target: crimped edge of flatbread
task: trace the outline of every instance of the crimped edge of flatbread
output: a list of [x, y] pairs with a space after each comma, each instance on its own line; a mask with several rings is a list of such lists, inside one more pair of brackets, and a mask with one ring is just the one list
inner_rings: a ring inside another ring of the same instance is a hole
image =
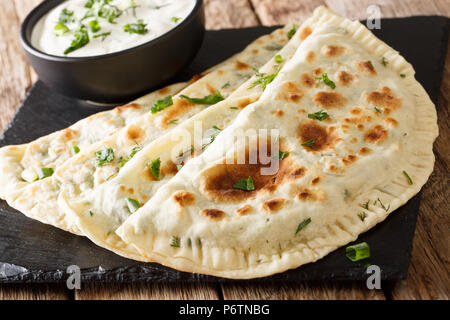
[[[368, 211], [367, 218], [362, 221], [357, 217], [357, 212], [348, 212], [339, 218], [335, 225], [322, 238], [296, 245], [283, 253], [265, 257], [260, 254], [221, 248], [207, 247], [193, 243], [190, 249], [180, 248], [172, 248], [172, 256], [161, 255], [153, 252], [149, 254], [137, 248], [148, 261], [156, 261], [161, 264], [182, 271], [199, 273], [233, 279], [245, 279], [263, 277], [295, 268], [307, 263], [314, 262], [340, 247], [356, 239], [358, 235], [370, 229], [383, 220], [392, 212], [401, 206], [418, 193], [432, 172], [434, 164], [433, 143], [438, 134], [437, 119], [435, 107], [424, 89], [414, 78], [414, 69], [399, 53], [380, 40], [361, 24], [357, 21], [353, 22], [342, 17], [337, 16], [326, 7], [319, 7], [314, 12], [314, 16], [320, 17], [334, 26], [345, 28], [351, 32], [351, 37], [365, 49], [376, 58], [386, 57], [389, 61], [388, 68], [400, 75], [405, 73], [404, 84], [407, 89], [416, 99], [417, 116], [415, 126], [410, 133], [416, 136], [416, 152], [412, 154], [408, 162], [404, 166], [405, 171], [409, 172], [414, 183], [410, 186], [402, 171], [392, 177], [391, 182], [399, 188], [394, 193], [387, 193], [380, 188], [375, 188], [357, 197], [354, 202], [359, 201], [361, 210], [366, 199], [375, 200], [379, 198], [385, 203], [390, 203], [388, 210], [372, 205]], [[244, 260], [248, 267], [239, 269], [225, 269], [216, 267], [226, 265], [226, 261], [233, 256]], [[115, 232], [128, 243], [133, 244], [134, 226], [122, 227]], [[160, 234], [157, 238], [153, 235], [149, 242], [151, 247], [162, 245], [166, 247], [173, 236]], [[191, 256], [200, 262], [193, 261], [185, 256]]]

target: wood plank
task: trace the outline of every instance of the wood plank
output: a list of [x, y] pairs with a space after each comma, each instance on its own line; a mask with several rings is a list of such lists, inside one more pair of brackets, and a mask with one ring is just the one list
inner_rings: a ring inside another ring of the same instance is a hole
[[267, 284], [263, 283], [237, 284], [223, 284], [222, 287], [224, 300], [229, 300], [238, 299], [247, 300], [251, 299], [264, 300], [310, 300], [314, 299], [323, 300], [343, 300], [347, 299], [356, 300], [368, 299], [373, 300], [384, 300], [385, 296], [382, 290], [370, 290], [365, 287], [365, 283], [359, 282], [310, 282], [306, 283], [271, 283]]
[[70, 291], [63, 285], [58, 285], [52, 284], [48, 285], [42, 284], [2, 284], [0, 287], [0, 300], [66, 300], [70, 299], [71, 295]]
[[211, 29], [238, 28], [256, 26], [260, 24], [249, 3], [247, 0], [235, 0], [231, 1], [215, 0], [205, 0], [205, 6], [206, 28]]
[[276, 25], [294, 23], [300, 23], [309, 17], [317, 6], [326, 4], [324, 0], [250, 0], [260, 21], [264, 25]]
[[16, 13], [14, 4], [7, 1], [0, 1], [0, 39], [3, 39], [0, 43], [0, 109], [2, 114], [0, 118], [0, 132], [2, 132], [13, 116], [19, 104], [23, 99], [27, 90], [31, 84], [30, 70], [20, 43], [19, 36], [19, 19]]
[[371, 5], [377, 4], [381, 10], [382, 17], [386, 18], [391, 17], [401, 17], [415, 15], [439, 15], [450, 16], [450, 6], [448, 0], [435, 0], [431, 1], [415, 0], [390, 1], [382, 0], [251, 0], [259, 19], [263, 25], [275, 25], [293, 23], [295, 22], [300, 23], [311, 15], [314, 8], [320, 5], [325, 5], [336, 12], [349, 18], [362, 20], [367, 19], [368, 15], [367, 8]]
[[397, 17], [402, 17], [416, 15], [441, 15], [450, 16], [450, 6], [448, 0], [435, 0], [431, 1], [415, 0], [389, 1], [381, 0], [325, 0], [326, 4], [330, 9], [351, 19], [355, 19], [362, 20], [367, 19], [368, 15], [367, 8], [372, 5], [376, 5], [380, 7], [382, 18]]
[[437, 108], [438, 114], [439, 136], [435, 142], [434, 149], [436, 159], [434, 171], [426, 185], [423, 187], [423, 191], [418, 221], [413, 246], [411, 261], [408, 278], [394, 285], [390, 294], [393, 299], [450, 299], [450, 277], [449, 273], [450, 267], [449, 259], [450, 255], [449, 249], [450, 237], [449, 239], [450, 222], [448, 218], [450, 193], [449, 189], [450, 179], [448, 174], [450, 170], [450, 154], [448, 150], [448, 144], [450, 140], [450, 112], [449, 108], [450, 98], [450, 43], [449, 43], [440, 94], [441, 93]]
[[119, 284], [91, 283], [89, 284], [83, 284], [81, 289], [75, 291], [75, 299], [80, 300], [104, 300], [108, 299], [115, 300], [166, 300], [178, 299], [195, 300], [215, 300], [219, 299], [219, 295], [216, 284], [206, 283], [154, 283]]

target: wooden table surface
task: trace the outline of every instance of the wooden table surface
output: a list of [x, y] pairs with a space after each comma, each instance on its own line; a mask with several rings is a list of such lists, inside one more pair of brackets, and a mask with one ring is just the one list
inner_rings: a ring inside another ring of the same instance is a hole
[[[75, 291], [68, 290], [64, 285], [0, 285], [0, 299], [217, 299], [448, 299], [450, 294], [449, 259], [450, 228], [448, 215], [449, 209], [450, 130], [449, 126], [450, 76], [450, 51], [448, 49], [439, 103], [437, 107], [440, 134], [434, 145], [436, 160], [434, 171], [424, 188], [418, 221], [414, 239], [409, 273], [406, 280], [390, 283], [382, 283], [382, 290], [368, 290], [364, 282], [321, 282], [293, 284], [207, 284], [135, 284], [131, 285], [105, 284], [82, 284], [82, 289]], [[235, 28], [262, 25], [285, 24], [289, 22], [300, 22], [311, 14], [316, 6], [325, 4], [330, 8], [353, 19], [367, 19], [367, 7], [372, 4], [378, 4], [381, 9], [382, 17], [398, 17], [416, 15], [442, 15], [450, 17], [450, 0], [251, 0], [206, 0], [207, 29]], [[42, 0], [0, 0], [0, 75], [0, 133], [7, 126], [31, 85], [36, 79], [36, 75], [28, 64], [19, 42], [19, 31], [20, 23], [34, 6]]]

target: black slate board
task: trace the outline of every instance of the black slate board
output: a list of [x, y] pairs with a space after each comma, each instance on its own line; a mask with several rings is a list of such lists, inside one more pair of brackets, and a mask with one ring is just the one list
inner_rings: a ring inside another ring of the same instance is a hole
[[[66, 269], [69, 265], [77, 265], [82, 269], [82, 281], [132, 282], [136, 281], [229, 281], [224, 279], [180, 272], [155, 264], [140, 263], [120, 257], [91, 243], [88, 239], [74, 235], [29, 219], [7, 205], [4, 201], [0, 201], [0, 282], [58, 282], [67, 278]], [[441, 17], [412, 17], [400, 19], [384, 19], [381, 24], [382, 28], [373, 32], [379, 37], [404, 55], [407, 60], [413, 64], [417, 72], [416, 78], [425, 88], [435, 103], [438, 97], [448, 37], [448, 19]], [[49, 90], [42, 82], [38, 81], [31, 89], [10, 125], [0, 140], [0, 146], [29, 142], [43, 135], [65, 127], [96, 111], [82, 102], [59, 95]], [[420, 198], [419, 194], [388, 217], [386, 221], [359, 237], [357, 241], [365, 241], [370, 244], [372, 253], [371, 263], [380, 266], [382, 273], [382, 279], [391, 280], [406, 278]], [[270, 32], [275, 28], [258, 27], [238, 30], [208, 31], [199, 54], [189, 67], [173, 81], [186, 80], [195, 74], [221, 61], [244, 48], [244, 46], [260, 35]], [[345, 257], [344, 248], [340, 248], [317, 262], [281, 274], [257, 280], [293, 281], [330, 279], [337, 280], [362, 280], [366, 278], [364, 263], [356, 264], [351, 262]]]

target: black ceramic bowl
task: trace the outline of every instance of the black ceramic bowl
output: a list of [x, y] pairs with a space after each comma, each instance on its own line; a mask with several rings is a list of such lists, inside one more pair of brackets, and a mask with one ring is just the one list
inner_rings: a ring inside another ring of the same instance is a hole
[[132, 99], [147, 92], [151, 89], [159, 86], [171, 78], [191, 61], [200, 47], [204, 34], [204, 21], [203, 0], [197, 0], [193, 10], [186, 19], [173, 29], [159, 37], [136, 47], [114, 53], [89, 57], [63, 57], [47, 54], [34, 48], [31, 43], [31, 36], [33, 28], [41, 17], [65, 0], [46, 0], [30, 12], [22, 24], [20, 33], [21, 41], [30, 62], [41, 80], [56, 91], [75, 98], [102, 103], [121, 103]]

